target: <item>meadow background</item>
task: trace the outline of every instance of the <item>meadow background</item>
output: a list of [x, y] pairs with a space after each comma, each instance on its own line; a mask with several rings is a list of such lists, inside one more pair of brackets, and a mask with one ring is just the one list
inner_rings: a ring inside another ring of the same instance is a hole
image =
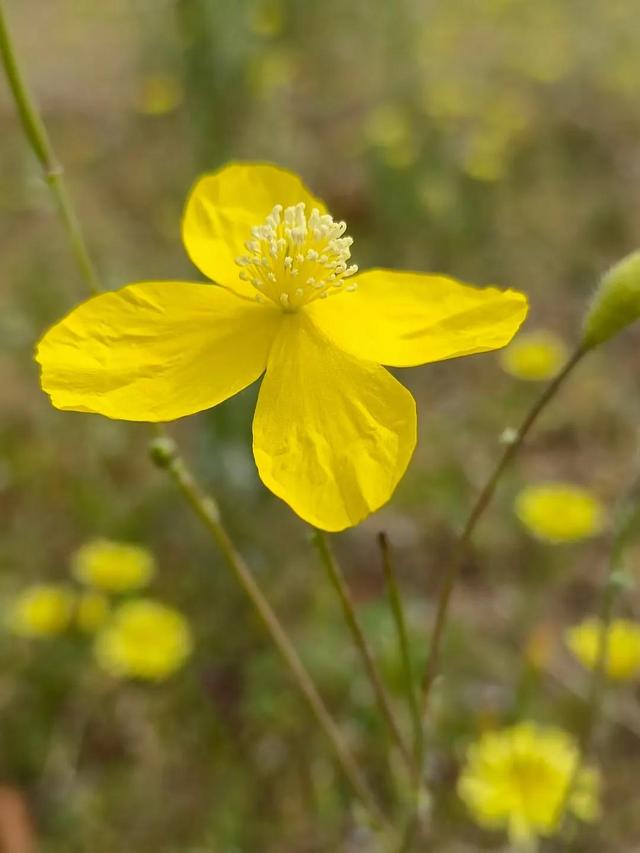
[[[179, 225], [184, 200], [195, 177], [232, 159], [265, 159], [296, 170], [349, 226], [357, 264], [444, 272], [474, 283], [495, 283], [524, 290], [532, 303], [527, 328], [551, 328], [571, 344], [599, 275], [640, 242], [640, 32], [634, 0], [469, 0], [443, 1], [295, 0], [8, 0], [7, 9], [15, 40], [70, 183], [98, 267], [109, 288], [140, 279], [200, 279], [180, 244]], [[54, 411], [40, 389], [31, 350], [42, 330], [86, 295], [64, 235], [3, 81], [0, 94], [0, 608], [27, 584], [68, 578], [71, 555], [85, 542], [100, 535], [144, 544], [160, 565], [150, 593], [184, 612], [196, 637], [194, 654], [184, 668], [160, 685], [111, 681], [95, 666], [88, 639], [20, 640], [3, 627], [0, 642], [0, 833], [6, 837], [17, 817], [16, 795], [27, 805], [39, 849], [48, 853], [302, 853], [371, 849], [358, 832], [347, 832], [349, 796], [335, 763], [216, 550], [166, 478], [149, 462], [145, 427]], [[566, 479], [586, 486], [611, 509], [640, 473], [639, 330], [632, 329], [588, 358], [546, 414], [502, 486], [466, 560], [448, 632], [431, 724], [428, 774], [433, 786], [431, 848], [446, 853], [506, 849], [503, 836], [475, 828], [456, 795], [455, 781], [466, 744], [488, 726], [527, 717], [573, 729], [580, 723], [588, 675], [563, 646], [563, 630], [595, 610], [611, 544], [607, 533], [583, 544], [551, 546], [536, 542], [514, 516], [513, 500], [521, 487], [544, 478]], [[422, 663], [441, 572], [465, 514], [499, 452], [502, 431], [517, 425], [541, 387], [505, 374], [495, 353], [398, 373], [418, 399], [421, 442], [392, 503], [357, 528], [332, 539], [406, 730], [401, 671], [376, 541], [379, 530], [388, 533], [407, 606], [416, 665]], [[261, 486], [250, 455], [250, 423], [255, 387], [215, 409], [180, 422], [173, 429], [201, 479], [218, 497], [229, 529], [285, 622], [330, 706], [383, 797], [397, 768], [387, 766], [387, 735], [305, 525]], [[604, 777], [604, 818], [582, 838], [581, 851], [640, 850], [638, 687], [612, 687], [594, 750]], [[621, 613], [639, 616], [638, 591], [630, 587], [622, 596]], [[628, 552], [628, 571], [640, 580], [640, 545]]]

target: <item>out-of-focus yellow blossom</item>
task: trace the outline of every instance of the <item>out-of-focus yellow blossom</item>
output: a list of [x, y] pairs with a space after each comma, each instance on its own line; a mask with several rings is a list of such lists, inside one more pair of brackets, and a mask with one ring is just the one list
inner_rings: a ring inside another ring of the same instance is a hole
[[415, 399], [382, 365], [404, 367], [497, 349], [509, 343], [527, 313], [527, 299], [516, 291], [472, 287], [447, 277], [378, 269], [362, 273], [350, 262], [352, 239], [346, 236], [346, 223], [334, 220], [323, 203], [310, 192], [296, 175], [269, 164], [233, 163], [198, 181], [190, 196], [183, 220], [183, 240], [194, 263], [217, 284], [148, 281], [96, 296], [80, 305], [44, 335], [36, 355], [42, 369], [42, 386], [59, 409], [98, 413], [116, 419], [152, 422], [171, 420], [215, 406], [263, 376], [253, 424], [253, 455], [264, 484], [310, 524], [334, 532], [354, 525], [388, 501], [407, 467], [416, 443]]
[[78, 596], [76, 606], [76, 623], [81, 630], [87, 633], [93, 633], [103, 626], [109, 617], [110, 609], [110, 602], [106, 595], [100, 592], [93, 590], [88, 590], [81, 592]]
[[145, 77], [142, 81], [137, 94], [136, 105], [139, 112], [150, 116], [167, 114], [175, 110], [181, 103], [183, 99], [183, 89], [178, 79], [172, 75], [159, 73]]
[[96, 637], [95, 652], [98, 662], [106, 671], [115, 676], [159, 681], [167, 678], [183, 665], [192, 651], [192, 638], [188, 623], [179, 611], [150, 599], [136, 599], [122, 604], [113, 612], [112, 617]]
[[[605, 645], [606, 649], [605, 670], [608, 677], [615, 680], [629, 680], [635, 678], [640, 672], [640, 624], [625, 619], [614, 619], [610, 625], [607, 633]], [[597, 665], [602, 634], [602, 622], [595, 618], [590, 618], [566, 631], [566, 641], [569, 648], [585, 667], [593, 668]]]
[[156, 567], [153, 555], [145, 548], [127, 543], [113, 541], [106, 539], [97, 539], [87, 543], [78, 550], [72, 559], [72, 571], [75, 577], [83, 583], [109, 592], [116, 593], [139, 589], [147, 584], [155, 573]]
[[518, 517], [531, 533], [542, 540], [552, 543], [572, 542], [596, 535], [602, 531], [605, 521], [605, 514], [603, 506], [595, 495], [589, 491], [573, 484], [561, 482], [546, 482], [525, 487], [517, 497], [515, 506]]
[[580, 759], [577, 745], [569, 734], [558, 728], [542, 727], [530, 722], [524, 722], [511, 727], [482, 735], [478, 741], [470, 746], [458, 784], [459, 795], [478, 824], [491, 829], [506, 829], [512, 844], [531, 844], [539, 837], [552, 836], [559, 828], [562, 808], [567, 797], [567, 788], [573, 779], [575, 785], [566, 803], [567, 811], [583, 821], [594, 821], [599, 815], [599, 775], [593, 768], [582, 768], [574, 779], [575, 766]]
[[9, 608], [7, 624], [12, 633], [27, 637], [46, 637], [61, 634], [69, 627], [72, 617], [74, 605], [74, 593], [63, 584], [35, 584], [26, 588], [15, 598]]
[[254, 58], [247, 66], [247, 81], [253, 92], [259, 95], [269, 95], [291, 83], [295, 76], [295, 63], [294, 58], [290, 52], [279, 48], [273, 48]]
[[365, 128], [365, 136], [370, 144], [380, 149], [382, 159], [392, 168], [407, 168], [415, 163], [419, 154], [419, 142], [406, 109], [394, 104], [388, 104], [377, 108], [370, 113]]
[[542, 381], [552, 379], [565, 364], [568, 357], [568, 349], [562, 338], [550, 331], [541, 329], [519, 335], [505, 350], [500, 353], [500, 362], [504, 370], [511, 375], [517, 378], [528, 381]]
[[284, 10], [282, 0], [256, 0], [250, 8], [248, 21], [250, 29], [256, 34], [264, 38], [273, 38], [281, 33], [284, 25]]

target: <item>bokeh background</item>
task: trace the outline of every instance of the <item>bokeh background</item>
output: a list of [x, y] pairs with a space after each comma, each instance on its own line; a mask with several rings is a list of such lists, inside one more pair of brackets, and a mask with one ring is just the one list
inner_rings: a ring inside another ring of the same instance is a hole
[[[296, 170], [349, 226], [357, 264], [446, 272], [474, 283], [499, 283], [526, 291], [532, 304], [527, 328], [550, 328], [571, 344], [600, 273], [640, 242], [640, 31], [635, 0], [398, 0], [394, 3], [327, 0], [9, 0], [6, 7], [19, 51], [64, 166], [100, 273], [109, 287], [144, 279], [200, 279], [179, 242], [182, 203], [195, 177], [232, 159], [267, 159]], [[4, 628], [0, 637], [0, 823], [5, 837], [26, 807], [38, 848], [49, 853], [172, 853], [367, 850], [339, 770], [218, 554], [165, 477], [150, 464], [144, 427], [54, 411], [39, 390], [31, 349], [44, 328], [84, 297], [83, 285], [38, 167], [28, 149], [4, 83], [0, 85], [0, 602], [8, 603], [27, 584], [68, 579], [71, 556], [85, 542], [100, 535], [144, 544], [160, 564], [151, 593], [185, 613], [195, 637], [195, 652], [186, 666], [161, 685], [109, 680], [94, 663], [90, 640], [73, 634], [49, 640], [23, 640]], [[561, 639], [566, 626], [595, 610], [610, 544], [607, 534], [576, 545], [550, 546], [535, 541], [514, 516], [514, 495], [526, 484], [551, 477], [585, 485], [611, 509], [638, 474], [639, 332], [631, 330], [587, 360], [537, 428], [476, 538], [457, 594], [434, 708], [428, 771], [433, 786], [431, 842], [438, 851], [504, 850], [504, 837], [475, 828], [456, 796], [455, 781], [466, 743], [488, 726], [527, 717], [573, 729], [580, 721], [588, 675], [568, 654]], [[388, 507], [333, 542], [407, 732], [400, 666], [376, 543], [377, 531], [388, 533], [409, 614], [416, 667], [420, 664], [444, 562], [469, 505], [496, 457], [504, 429], [517, 424], [541, 386], [509, 376], [491, 354], [398, 373], [419, 400], [420, 444], [406, 477]], [[219, 407], [176, 424], [174, 431], [203, 481], [218, 495], [228, 527], [267, 591], [382, 798], [403, 772], [387, 762], [388, 739], [305, 525], [259, 484], [250, 453], [250, 421], [256, 388]], [[605, 781], [603, 819], [583, 837], [581, 851], [640, 850], [638, 694], [634, 684], [613, 688], [595, 748]], [[621, 607], [628, 616], [638, 612], [638, 593], [627, 589]], [[628, 571], [640, 574], [640, 550], [630, 550]]]

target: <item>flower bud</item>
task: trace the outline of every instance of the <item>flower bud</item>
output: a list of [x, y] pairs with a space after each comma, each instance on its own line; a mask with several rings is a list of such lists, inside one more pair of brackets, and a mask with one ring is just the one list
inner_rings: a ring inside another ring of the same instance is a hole
[[611, 268], [603, 278], [587, 314], [583, 326], [583, 344], [589, 348], [603, 343], [613, 337], [640, 317], [640, 249], [625, 257]]

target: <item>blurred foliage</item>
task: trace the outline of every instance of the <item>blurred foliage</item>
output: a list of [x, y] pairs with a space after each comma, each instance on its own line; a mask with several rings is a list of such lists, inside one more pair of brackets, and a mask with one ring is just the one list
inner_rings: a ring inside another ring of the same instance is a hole
[[[8, 0], [16, 40], [68, 176], [101, 272], [110, 287], [141, 279], [198, 278], [181, 249], [179, 226], [182, 205], [194, 177], [232, 158], [268, 159], [294, 169], [348, 222], [357, 264], [444, 271], [476, 283], [496, 282], [526, 290], [532, 302], [531, 322], [574, 342], [589, 295], [607, 265], [637, 247], [640, 224], [640, 30], [633, 0], [458, 0], [401, 0], [392, 4], [329, 0], [110, 0]], [[7, 91], [0, 86], [3, 155], [0, 161], [0, 382], [4, 395], [0, 433], [0, 582], [6, 603], [26, 585], [66, 579], [72, 554], [88, 539], [106, 537], [141, 543], [158, 557], [154, 593], [188, 616], [195, 648], [187, 665], [161, 685], [109, 680], [92, 663], [81, 635], [27, 641], [4, 630], [0, 638], [0, 768], [3, 783], [25, 792], [44, 853], [170, 853], [371, 850], [335, 764], [217, 553], [164, 477], [149, 464], [144, 428], [53, 411], [39, 390], [31, 349], [42, 329], [85, 295], [45, 186], [22, 138]], [[515, 519], [514, 496], [531, 481], [560, 480], [582, 484], [610, 507], [637, 473], [639, 332], [635, 328], [588, 359], [537, 429], [476, 539], [454, 607], [429, 735], [431, 842], [440, 852], [503, 849], [503, 837], [474, 827], [455, 793], [466, 744], [488, 729], [527, 717], [572, 730], [585, 712], [579, 697], [588, 676], [562, 646], [565, 627], [593, 613], [607, 557], [607, 535], [560, 547], [533, 541]], [[414, 664], [419, 672], [442, 569], [467, 508], [495, 458], [505, 429], [517, 424], [538, 388], [507, 375], [494, 356], [414, 370], [406, 378], [421, 408], [421, 441], [409, 471], [390, 506], [335, 542], [367, 633], [375, 649], [405, 732], [411, 729], [402, 694], [402, 673], [375, 543], [376, 531], [387, 531], [408, 609]], [[303, 524], [261, 487], [250, 459], [250, 420], [255, 387], [214, 410], [174, 425], [201, 477], [218, 495], [231, 531], [279, 611], [384, 803], [406, 784], [395, 756], [387, 762], [388, 738]], [[640, 818], [633, 796], [640, 752], [638, 723], [626, 713], [637, 686], [616, 686], [595, 755], [603, 777], [604, 818], [580, 838], [584, 852], [637, 850]], [[624, 595], [625, 616], [638, 616], [640, 603], [634, 588]], [[628, 573], [640, 578], [638, 549], [629, 554]]]

